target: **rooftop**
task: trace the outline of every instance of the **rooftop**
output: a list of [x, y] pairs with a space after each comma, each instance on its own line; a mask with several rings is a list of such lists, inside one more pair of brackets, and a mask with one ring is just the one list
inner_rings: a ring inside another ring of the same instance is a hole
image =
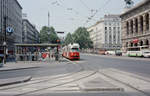
[[120, 15], [121, 16], [122, 16], [138, 8], [149, 2], [150, 2], [150, 0], [144, 0], [142, 1], [130, 9]]
[[15, 0], [18, 5], [21, 9], [23, 9], [19, 2], [17, 1], [19, 0]]

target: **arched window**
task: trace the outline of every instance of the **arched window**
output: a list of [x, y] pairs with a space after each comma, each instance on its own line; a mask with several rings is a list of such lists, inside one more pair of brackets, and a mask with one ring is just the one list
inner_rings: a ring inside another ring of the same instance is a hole
[[149, 30], [149, 14], [146, 14], [146, 18], [145, 16], [146, 20], [146, 30]]
[[143, 46], [143, 41], [140, 41], [140, 46]]
[[140, 30], [143, 34], [143, 16], [140, 16], [140, 24], [141, 30]]
[[135, 22], [135, 30], [137, 34], [138, 32], [138, 19], [136, 17]]

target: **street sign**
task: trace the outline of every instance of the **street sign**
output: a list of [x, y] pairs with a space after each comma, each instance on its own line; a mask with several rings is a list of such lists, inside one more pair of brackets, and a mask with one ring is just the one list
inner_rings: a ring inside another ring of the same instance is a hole
[[56, 33], [62, 34], [66, 33], [64, 32], [59, 31]]
[[11, 27], [7, 27], [6, 30], [8, 33], [13, 33], [14, 31], [15, 30]]

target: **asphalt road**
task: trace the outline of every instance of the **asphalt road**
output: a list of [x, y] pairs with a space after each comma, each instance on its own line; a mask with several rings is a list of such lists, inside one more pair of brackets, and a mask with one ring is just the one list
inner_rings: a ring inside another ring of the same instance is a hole
[[39, 68], [23, 69], [19, 70], [5, 71], [0, 71], [0, 79], [16, 78], [17, 77], [32, 76], [32, 78], [37, 77], [48, 76], [57, 75], [69, 73], [73, 72], [77, 72], [75, 71], [77, 70], [79, 66], [66, 63], [68, 62], [66, 61], [64, 62], [56, 62], [58, 63], [54, 62], [47, 64], [40, 65], [42, 66]]
[[81, 55], [81, 62], [82, 62], [81, 64], [85, 66], [87, 65], [96, 70], [100, 69], [109, 68], [113, 68], [121, 70], [128, 72], [134, 73], [140, 75], [147, 77], [150, 77], [150, 60], [147, 59], [150, 59], [150, 58], [145, 59], [143, 58], [125, 57], [122, 57], [108, 56], [87, 55], [87, 54], [85, 55]]
[[[86, 68], [87, 70], [90, 69], [85, 67], [89, 67], [95, 70], [97, 70], [107, 68], [113, 68], [129, 72], [133, 73], [147, 77], [150, 77], [150, 60], [144, 60], [140, 58], [133, 58], [121, 57], [107, 56], [103, 56], [87, 55], [83, 55], [82, 53], [81, 58], [81, 60], [77, 62]], [[0, 79], [15, 78], [15, 77], [30, 76], [34, 77], [49, 76], [60, 74], [70, 73], [72, 72], [76, 72], [79, 66], [70, 64], [65, 64], [68, 62], [62, 62], [53, 64], [46, 65], [42, 65], [44, 66], [40, 68], [26, 69], [10, 71], [6, 71], [0, 72]]]

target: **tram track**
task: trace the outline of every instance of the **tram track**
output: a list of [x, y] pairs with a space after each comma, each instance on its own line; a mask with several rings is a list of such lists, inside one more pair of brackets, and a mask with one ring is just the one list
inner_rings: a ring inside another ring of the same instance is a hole
[[130, 77], [134, 77], [134, 78], [142, 80], [146, 82], [150, 83], [150, 80], [143, 77], [132, 74], [126, 73], [127, 72], [118, 71], [113, 69], [113, 70], [110, 71], [115, 72], [126, 75]]
[[[55, 80], [55, 81], [60, 79], [64, 79], [70, 77], [70, 76], [73, 77], [81, 76], [82, 77], [78, 78], [65, 82], [56, 84], [57, 85], [54, 85], [47, 87], [37, 89], [25, 92], [23, 92], [12, 96], [20, 96], [29, 95], [40, 91], [44, 91], [44, 90], [57, 87], [71, 83], [84, 79], [94, 75], [98, 72], [96, 71], [90, 71], [88, 74], [86, 70], [82, 65], [78, 64], [79, 65], [80, 69], [80, 70], [77, 71], [77, 72], [69, 74], [63, 76], [59, 76], [54, 78], [47, 79], [35, 82], [21, 85], [19, 85], [12, 87], [0, 89], [1, 90], [7, 91], [8, 90], [12, 90], [25, 87], [32, 86], [33, 84], [33, 86], [37, 84], [40, 84], [53, 81]], [[76, 62], [68, 61], [73, 64], [77, 64]]]
[[[31, 82], [22, 85], [18, 85], [13, 87], [11, 87], [0, 89], [0, 91], [3, 90], [1, 91], [5, 90], [4, 91], [8, 90], [12, 90], [16, 89], [15, 90], [19, 88], [25, 88], [23, 87], [27, 88], [33, 85], [34, 86], [38, 84], [51, 83], [49, 82], [53, 83], [53, 81], [58, 82], [55, 84], [48, 86], [46, 86], [32, 90], [28, 90], [25, 92], [20, 92], [15, 95], [12, 96], [27, 96], [31, 95], [36, 94], [36, 93], [41, 94], [40, 92], [44, 92], [43, 91], [55, 88], [61, 87], [61, 86], [69, 84], [74, 83], [83, 79], [85, 79], [94, 75], [97, 74], [97, 73], [102, 75], [108, 78], [124, 85], [132, 89], [137, 91], [137, 92], [145, 94], [143, 95], [146, 96], [150, 96], [150, 94], [147, 93], [131, 85], [110, 76], [106, 73], [106, 74], [100, 71], [96, 68], [93, 67], [88, 64], [90, 63], [86, 63], [86, 67], [81, 64], [80, 65], [80, 60], [79, 62], [77, 61], [73, 61], [67, 60], [70, 62], [66, 64], [78, 64], [79, 68], [80, 68], [77, 72], [61, 76], [58, 75], [58, 76], [50, 78], [44, 78], [45, 80], [38, 81], [39, 80], [41, 79], [34, 79], [33, 81], [34, 81], [38, 80], [36, 81], [38, 82], [34, 82], [30, 81], [33, 83], [29, 83]], [[123, 74], [127, 76], [133, 77], [137, 79], [143, 80], [149, 83], [150, 83], [150, 81], [137, 76], [133, 76], [133, 75], [129, 73], [130, 74], [126, 74], [126, 72], [119, 71], [119, 72], [115, 69], [113, 70], [109, 70], [116, 73], [118, 73]], [[59, 80], [61, 81], [62, 80], [63, 81], [68, 79], [68, 77], [71, 78], [73, 77], [73, 79], [63, 82], [60, 82], [59, 81]], [[90, 72], [88, 73], [85, 72]], [[75, 80], [74, 78], [75, 76]], [[78, 77], [79, 76], [81, 77]]]
[[[96, 72], [110, 79], [122, 84], [134, 90], [135, 90], [140, 93], [144, 94], [146, 96], [150, 96], [150, 94], [140, 89], [133, 86], [132, 85], [125, 82], [119, 80], [115, 78], [108, 75], [106, 74], [108, 73], [104, 73], [98, 70]], [[116, 69], [112, 69], [114, 70], [110, 70], [113, 72], [122, 74], [133, 78], [133, 76], [136, 80], [137, 79], [144, 81], [148, 83], [150, 83], [150, 80], [146, 78], [142, 78], [141, 76], [135, 75], [131, 73], [121, 72], [123, 71], [117, 71]], [[97, 69], [93, 67], [89, 67], [90, 65], [87, 63], [88, 66], [89, 68], [94, 70]], [[77, 63], [77, 62], [76, 61], [76, 63]]]
[[[98, 72], [106, 77], [111, 79], [124, 85], [130, 88], [135, 90], [140, 93], [144, 94], [144, 96], [150, 96], [150, 94], [146, 92], [138, 87], [136, 87], [133, 85], [127, 82], [119, 80], [120, 79], [116, 79], [118, 78], [116, 77], [109, 76], [111, 75], [104, 72], [100, 72], [100, 71]], [[129, 76], [131, 78], [138, 79], [148, 83], [150, 83], [150, 81], [145, 79], [143, 79], [140, 77], [131, 75], [130, 73], [130, 75], [123, 72], [118, 71], [114, 70], [110, 70], [108, 71], [114, 72], [118, 74], [118, 73], [124, 75], [125, 76]], [[112, 72], [112, 74], [113, 74], [113, 73]]]

